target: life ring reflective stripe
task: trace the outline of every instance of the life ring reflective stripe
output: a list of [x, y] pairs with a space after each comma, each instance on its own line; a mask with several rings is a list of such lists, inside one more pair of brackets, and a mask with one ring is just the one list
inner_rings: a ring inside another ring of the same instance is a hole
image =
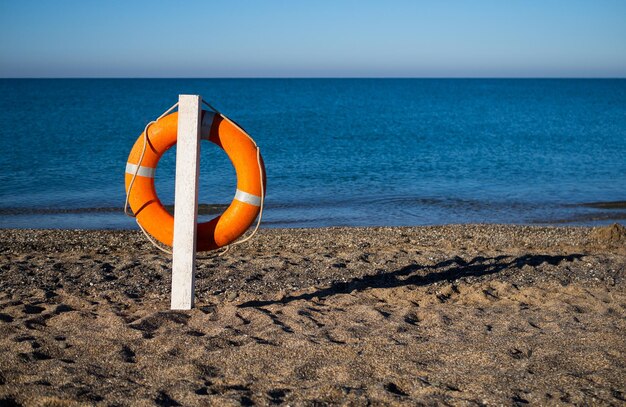
[[[197, 231], [197, 251], [211, 250], [227, 245], [242, 235], [255, 220], [260, 211], [261, 195], [265, 190], [265, 171], [262, 158], [257, 152], [257, 146], [253, 140], [238, 127], [218, 114], [208, 111], [202, 111], [202, 138], [214, 143], [223, 149], [230, 159], [235, 169], [237, 178], [237, 190], [231, 204], [222, 214], [207, 222], [199, 223]], [[141, 164], [137, 170], [144, 145], [144, 133], [139, 136], [129, 155], [126, 167], [125, 181], [129, 204], [139, 223], [148, 233], [163, 244], [171, 246], [173, 241], [174, 217], [164, 208], [155, 191], [154, 178], [158, 163], [163, 154], [177, 142], [178, 113], [174, 112], [160, 119], [149, 127], [147, 145]], [[130, 192], [129, 186], [136, 171], [136, 176]]]

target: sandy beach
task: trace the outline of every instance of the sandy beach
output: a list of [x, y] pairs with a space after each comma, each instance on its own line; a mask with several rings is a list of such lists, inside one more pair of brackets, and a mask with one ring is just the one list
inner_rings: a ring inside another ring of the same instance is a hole
[[168, 312], [171, 260], [134, 231], [0, 230], [0, 405], [17, 406], [132, 405], [136, 406], [251, 405], [513, 405], [622, 405], [626, 404], [626, 234], [624, 227], [577, 228], [478, 225], [390, 228], [261, 229], [256, 239], [219, 257], [212, 255], [198, 262], [195, 310]]

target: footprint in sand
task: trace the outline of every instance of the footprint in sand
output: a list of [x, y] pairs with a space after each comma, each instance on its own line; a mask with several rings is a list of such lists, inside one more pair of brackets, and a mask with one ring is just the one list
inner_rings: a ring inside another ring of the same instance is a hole
[[131, 350], [128, 346], [124, 345], [120, 351], [120, 355], [121, 355], [123, 361], [127, 363], [136, 363], [135, 356], [136, 356], [135, 352]]
[[407, 393], [400, 388], [394, 383], [393, 382], [389, 382], [384, 386], [385, 390], [393, 394], [400, 396], [408, 396], [408, 393]]
[[529, 358], [532, 356], [532, 351], [530, 348], [529, 350], [525, 352], [519, 349], [515, 348], [513, 348], [513, 349], [509, 351], [509, 354], [512, 358], [520, 360], [522, 359]]
[[269, 398], [269, 402], [272, 404], [280, 404], [284, 403], [284, 399], [287, 395], [287, 393], [291, 391], [287, 389], [275, 389], [267, 391], [267, 394]]
[[4, 313], [0, 313], [0, 320], [1, 322], [10, 323], [14, 321], [14, 319], [13, 317], [9, 315]]
[[268, 316], [272, 321], [274, 324], [281, 328], [284, 332], [289, 333], [294, 333], [293, 329], [288, 325], [282, 322], [275, 314], [270, 311], [260, 307], [256, 308], [255, 309], [257, 310]]
[[32, 351], [34, 352], [26, 353], [19, 353], [18, 356], [25, 362], [48, 360], [52, 359], [52, 357], [46, 353], [38, 351]]
[[412, 313], [409, 313], [404, 316], [404, 322], [411, 325], [416, 326], [419, 324], [420, 320], [418, 316], [416, 314]]
[[160, 312], [146, 317], [135, 323], [129, 324], [130, 328], [141, 331], [145, 339], [150, 339], [154, 337], [154, 332], [158, 330], [165, 322], [173, 322], [182, 325], [187, 325], [190, 316], [184, 313], [178, 312], [173, 312]]
[[76, 310], [70, 306], [66, 304], [60, 303], [62, 304], [57, 305], [53, 311], [54, 314], [59, 315], [63, 313], [74, 311]]
[[24, 326], [28, 329], [33, 330], [37, 329], [37, 327], [46, 327], [47, 325], [46, 320], [50, 318], [49, 314], [44, 316], [40, 316], [26, 320], [23, 322]]
[[30, 315], [35, 314], [39, 314], [44, 311], [45, 311], [45, 308], [40, 306], [28, 304], [25, 304], [23, 308], [23, 312]]
[[172, 398], [166, 393], [164, 391], [160, 391], [157, 397], [154, 399], [154, 403], [159, 406], [164, 407], [180, 406], [182, 405]]

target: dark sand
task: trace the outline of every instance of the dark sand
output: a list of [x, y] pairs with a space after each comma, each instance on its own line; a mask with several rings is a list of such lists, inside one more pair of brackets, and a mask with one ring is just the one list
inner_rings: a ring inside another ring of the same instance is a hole
[[169, 312], [170, 259], [147, 244], [141, 233], [118, 231], [56, 231], [0, 230], [0, 405], [57, 406], [90, 405], [311, 405], [414, 405], [418, 404], [487, 405], [622, 405], [626, 404], [626, 232], [619, 226], [603, 228], [556, 228], [487, 225], [405, 228], [340, 228], [296, 230], [262, 230], [251, 243], [236, 247], [224, 256], [200, 261], [197, 273], [197, 308], [189, 312]]

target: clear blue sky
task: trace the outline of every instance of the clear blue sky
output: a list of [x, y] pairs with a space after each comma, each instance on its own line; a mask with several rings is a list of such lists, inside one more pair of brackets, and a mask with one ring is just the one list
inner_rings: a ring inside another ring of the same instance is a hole
[[373, 77], [626, 77], [626, 0], [503, 0], [325, 1], [231, 0], [227, 1], [89, 0], [0, 0], [0, 77]]

